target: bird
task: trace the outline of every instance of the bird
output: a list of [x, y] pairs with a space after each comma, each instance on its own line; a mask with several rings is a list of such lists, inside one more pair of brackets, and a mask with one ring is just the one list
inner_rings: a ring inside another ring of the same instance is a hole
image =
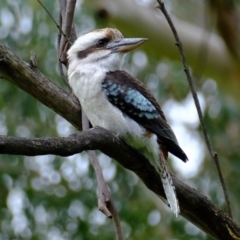
[[68, 78], [69, 84], [75, 96], [79, 99], [81, 106], [88, 118], [92, 126], [99, 126], [112, 132], [123, 139], [133, 148], [140, 152], [149, 160], [160, 176], [168, 204], [170, 208], [177, 217], [180, 212], [180, 209], [172, 179], [167, 167], [166, 162], [169, 152], [185, 162], [189, 159], [181, 148], [173, 131], [167, 122], [166, 118], [157, 101], [151, 93], [142, 82], [121, 69], [125, 54], [139, 46], [147, 40], [146, 38], [124, 38], [122, 33], [117, 28], [103, 28], [101, 29], [96, 29], [84, 34], [77, 38], [67, 52], [68, 66]]

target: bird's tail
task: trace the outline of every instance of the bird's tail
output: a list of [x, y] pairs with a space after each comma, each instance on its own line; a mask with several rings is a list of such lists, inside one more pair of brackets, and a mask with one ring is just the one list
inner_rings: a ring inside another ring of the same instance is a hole
[[[172, 179], [167, 167], [164, 155], [160, 153], [160, 160], [159, 171], [161, 178], [163, 186], [166, 196], [168, 202], [171, 209], [177, 217], [180, 212], [180, 210], [176, 194], [175, 187], [174, 187]], [[161, 150], [160, 151], [161, 153]]]

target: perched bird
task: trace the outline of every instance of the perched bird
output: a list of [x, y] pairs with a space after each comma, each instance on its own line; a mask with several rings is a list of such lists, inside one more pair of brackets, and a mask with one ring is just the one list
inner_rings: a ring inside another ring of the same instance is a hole
[[95, 30], [80, 36], [68, 50], [68, 73], [69, 83], [74, 93], [79, 100], [84, 111], [93, 126], [100, 126], [113, 132], [124, 139], [128, 144], [142, 153], [151, 163], [160, 175], [167, 199], [171, 209], [177, 216], [180, 210], [173, 183], [165, 162], [169, 152], [176, 156], [185, 162], [188, 160], [186, 155], [180, 147], [176, 138], [171, 128], [167, 122], [163, 112], [154, 97], [144, 85], [144, 84], [124, 71], [120, 70], [124, 58], [124, 54], [140, 45], [147, 39], [143, 38], [124, 38], [122, 34], [119, 30], [111, 28], [104, 28]]

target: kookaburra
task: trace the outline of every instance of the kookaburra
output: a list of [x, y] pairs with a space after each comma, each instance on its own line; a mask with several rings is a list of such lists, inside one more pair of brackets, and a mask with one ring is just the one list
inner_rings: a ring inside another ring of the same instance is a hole
[[68, 75], [69, 83], [74, 93], [79, 100], [84, 111], [93, 126], [99, 126], [111, 131], [125, 140], [128, 144], [142, 153], [150, 162], [155, 168], [160, 175], [169, 206], [177, 216], [179, 212], [179, 207], [173, 183], [165, 162], [169, 152], [176, 156], [185, 162], [188, 160], [186, 155], [180, 147], [174, 133], [168, 124], [162, 110], [154, 97], [142, 82], [141, 82], [121, 69], [125, 53], [141, 45], [147, 39], [143, 38], [124, 38], [122, 34], [119, 30], [111, 28], [104, 28], [95, 30], [80, 36], [68, 50]]

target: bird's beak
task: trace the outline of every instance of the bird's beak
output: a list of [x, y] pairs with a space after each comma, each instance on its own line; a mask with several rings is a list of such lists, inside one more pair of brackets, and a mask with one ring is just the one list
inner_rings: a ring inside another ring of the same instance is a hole
[[107, 48], [112, 50], [112, 52], [119, 52], [124, 53], [128, 52], [142, 44], [143, 42], [147, 40], [147, 38], [124, 38], [120, 40], [118, 40], [116, 41], [109, 44], [108, 44]]

